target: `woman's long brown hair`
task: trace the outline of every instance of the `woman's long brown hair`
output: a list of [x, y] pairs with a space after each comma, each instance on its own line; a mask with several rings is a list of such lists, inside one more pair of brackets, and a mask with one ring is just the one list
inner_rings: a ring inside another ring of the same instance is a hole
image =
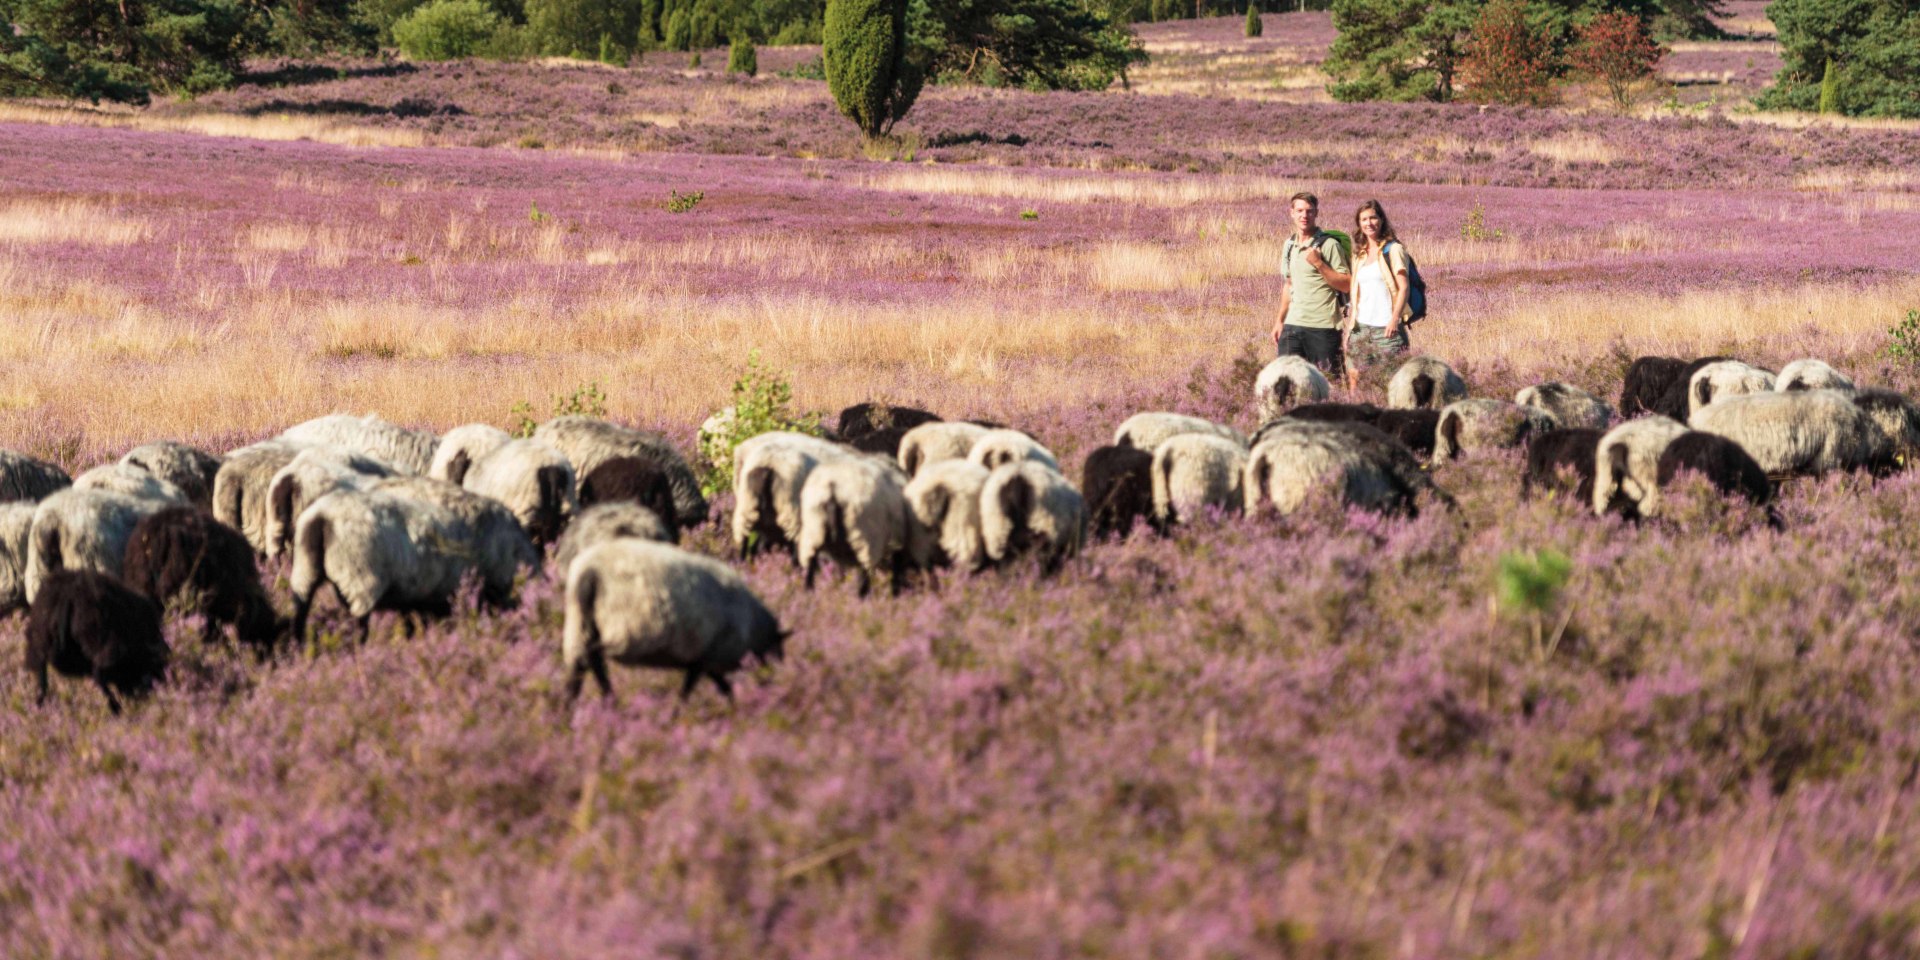
[[1354, 216], [1355, 229], [1352, 237], [1356, 259], [1368, 255], [1370, 251], [1370, 244], [1360, 224], [1361, 216], [1370, 209], [1379, 216], [1381, 244], [1383, 248], [1387, 242], [1396, 241], [1397, 237], [1386, 212], [1378, 200], [1368, 199], [1358, 207]]

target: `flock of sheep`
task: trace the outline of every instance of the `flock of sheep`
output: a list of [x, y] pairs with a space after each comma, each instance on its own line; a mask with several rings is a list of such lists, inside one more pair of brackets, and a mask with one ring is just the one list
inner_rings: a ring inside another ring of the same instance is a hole
[[[707, 522], [709, 508], [690, 462], [664, 437], [584, 416], [557, 417], [519, 440], [490, 425], [463, 425], [439, 437], [367, 416], [330, 415], [218, 457], [172, 441], [147, 445], [72, 479], [54, 465], [0, 450], [0, 541], [0, 610], [28, 609], [26, 664], [46, 698], [49, 669], [96, 682], [117, 714], [120, 694], [142, 693], [165, 673], [164, 607], [203, 615], [209, 641], [225, 626], [265, 657], [280, 639], [309, 640], [312, 604], [328, 584], [365, 639], [372, 612], [400, 612], [410, 634], [421, 617], [448, 614], [463, 579], [477, 579], [486, 606], [510, 605], [523, 574], [538, 573], [549, 547], [566, 586], [562, 651], [570, 700], [590, 673], [609, 695], [608, 661], [683, 671], [686, 694], [704, 677], [729, 693], [728, 675], [749, 659], [778, 659], [788, 632], [729, 565], [677, 547], [681, 529]], [[1160, 531], [1205, 512], [1289, 512], [1326, 495], [1351, 508], [1411, 516], [1424, 500], [1453, 504], [1431, 478], [1437, 466], [1480, 449], [1527, 447], [1524, 490], [1571, 494], [1600, 513], [1657, 516], [1661, 489], [1684, 471], [1702, 474], [1719, 493], [1768, 505], [1776, 477], [1840, 470], [1894, 471], [1920, 446], [1920, 408], [1899, 393], [1858, 388], [1821, 360], [1796, 361], [1777, 375], [1730, 358], [1639, 358], [1628, 369], [1618, 408], [1566, 383], [1538, 384], [1508, 401], [1471, 397], [1457, 372], [1430, 356], [1411, 359], [1390, 380], [1386, 406], [1327, 402], [1329, 383], [1305, 361], [1287, 356], [1267, 365], [1254, 385], [1263, 424], [1252, 436], [1201, 418], [1161, 412], [1135, 414], [1086, 459], [1078, 486], [1062, 474], [1057, 457], [1030, 435], [990, 423], [948, 421], [913, 408], [861, 403], [842, 412], [832, 439], [784, 431], [753, 436], [732, 450], [732, 545], [741, 558], [772, 549], [787, 553], [813, 587], [823, 559], [857, 573], [862, 596], [882, 574], [897, 593], [910, 577], [946, 568], [972, 572], [1029, 558], [1050, 572], [1077, 554], [1087, 539], [1124, 535], [1141, 523]], [[259, 574], [258, 559], [290, 556], [291, 618], [278, 615]]]

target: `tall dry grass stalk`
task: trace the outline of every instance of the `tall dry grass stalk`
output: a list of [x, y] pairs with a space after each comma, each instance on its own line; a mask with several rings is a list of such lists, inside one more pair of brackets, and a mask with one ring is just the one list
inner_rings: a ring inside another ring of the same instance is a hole
[[0, 205], [0, 244], [33, 244], [70, 242], [95, 245], [118, 246], [142, 242], [153, 236], [154, 228], [147, 221], [122, 214], [100, 204], [74, 200], [52, 201], [21, 200]]
[[224, 114], [158, 115], [140, 111], [103, 108], [56, 106], [17, 102], [0, 102], [0, 122], [14, 122], [133, 129], [276, 141], [306, 140], [352, 147], [418, 147], [428, 145], [428, 138], [419, 131], [358, 126], [318, 117], [283, 114], [248, 116]]

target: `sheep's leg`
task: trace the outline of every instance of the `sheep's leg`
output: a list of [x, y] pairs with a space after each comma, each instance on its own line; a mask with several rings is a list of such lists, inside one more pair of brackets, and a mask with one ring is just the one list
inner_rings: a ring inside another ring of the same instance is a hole
[[213, 615], [210, 611], [203, 613], [203, 627], [201, 640], [203, 644], [212, 644], [216, 642], [216, 638], [222, 625]]
[[103, 676], [96, 671], [93, 676], [94, 681], [104, 694], [111, 714], [118, 717], [122, 712], [122, 706], [114, 691]]
[[411, 639], [415, 637], [419, 629], [419, 614], [414, 611], [406, 611], [401, 614], [401, 625], [404, 638]]
[[367, 644], [370, 634], [371, 611], [368, 614], [358, 618], [357, 623], [358, 645], [363, 647]]
[[909, 569], [906, 554], [904, 550], [894, 553], [890, 578], [891, 582], [891, 594], [896, 597], [901, 594]]
[[716, 672], [712, 672], [707, 674], [714, 684], [730, 702], [733, 698], [733, 690], [730, 682], [722, 673]]
[[691, 667], [685, 673], [681, 690], [679, 695], [683, 701], [689, 698], [703, 674], [699, 667]]
[[816, 577], [819, 566], [819, 556], [817, 554], [810, 558], [806, 566], [804, 586], [806, 590], [810, 591], [814, 589]]
[[600, 647], [593, 647], [587, 654], [586, 662], [591, 671], [604, 698], [611, 699], [613, 695], [608, 668], [604, 652]]
[[41, 663], [36, 667], [37, 690], [36, 705], [41, 706], [45, 704], [49, 694], [49, 684], [48, 669], [46, 663]]
[[303, 599], [297, 596], [294, 599], [294, 613], [290, 629], [291, 640], [296, 643], [305, 643], [310, 653], [312, 652], [312, 639], [308, 633], [308, 621], [311, 605], [311, 597]]
[[870, 595], [872, 586], [872, 576], [866, 566], [862, 565], [859, 569], [858, 596], [863, 599], [867, 598]]

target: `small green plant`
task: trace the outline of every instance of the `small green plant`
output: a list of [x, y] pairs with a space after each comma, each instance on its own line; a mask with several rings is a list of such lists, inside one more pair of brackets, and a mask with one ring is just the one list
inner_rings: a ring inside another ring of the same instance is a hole
[[1460, 235], [1463, 239], [1471, 241], [1496, 241], [1504, 238], [1504, 232], [1496, 229], [1490, 229], [1487, 224], [1484, 204], [1477, 199], [1470, 208], [1460, 229]]
[[701, 485], [709, 496], [730, 489], [732, 480], [731, 469], [733, 451], [741, 442], [764, 433], [775, 431], [793, 431], [818, 436], [824, 432], [817, 414], [796, 414], [792, 408], [792, 389], [790, 383], [777, 372], [762, 366], [757, 352], [749, 353], [746, 369], [732, 387], [732, 405], [711, 417], [702, 426], [696, 442], [709, 470]]
[[727, 73], [743, 74], [750, 77], [757, 75], [757, 49], [750, 39], [743, 34], [733, 38], [729, 51]]
[[549, 222], [554, 219], [552, 215], [539, 210], [536, 203], [530, 203], [529, 214], [529, 218], [530, 222], [538, 223]]
[[1903, 320], [1889, 329], [1891, 341], [1883, 351], [1883, 356], [1888, 360], [1909, 365], [1920, 365], [1920, 310], [1908, 310]]
[[1562, 552], [1549, 548], [1536, 551], [1509, 551], [1500, 557], [1496, 571], [1496, 596], [1501, 607], [1526, 616], [1530, 621], [1535, 649], [1546, 655], [1552, 651], [1543, 641], [1543, 618], [1556, 604], [1573, 571], [1572, 561]]
[[1023, 221], [1038, 221], [1039, 215], [1037, 209], [1028, 208], [1022, 211], [1020, 216]]
[[[551, 405], [553, 417], [573, 415], [604, 417], [607, 413], [606, 396], [598, 381], [577, 386], [571, 393], [555, 395]], [[529, 400], [520, 400], [510, 406], [509, 415], [514, 425], [511, 432], [518, 438], [530, 438], [540, 423], [533, 418], [534, 406]]]
[[674, 189], [665, 205], [665, 209], [672, 213], [684, 213], [693, 210], [704, 198], [704, 194], [701, 190], [683, 194]]
[[700, 51], [693, 52], [689, 61], [689, 69], [699, 69], [702, 65], [702, 59]]

